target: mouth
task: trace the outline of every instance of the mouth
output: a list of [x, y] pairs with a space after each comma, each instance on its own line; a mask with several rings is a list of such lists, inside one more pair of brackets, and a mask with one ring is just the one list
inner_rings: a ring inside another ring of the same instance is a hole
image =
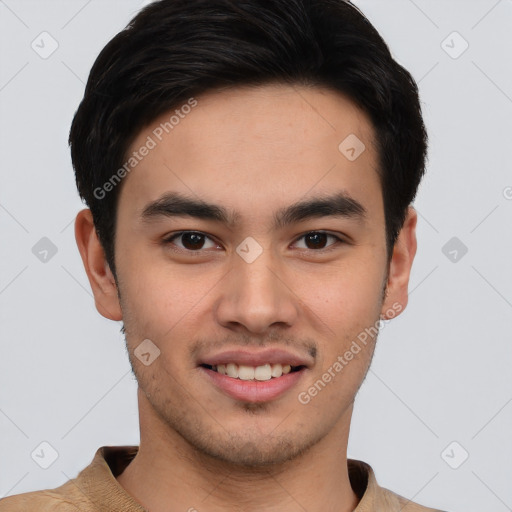
[[256, 366], [240, 365], [233, 363], [228, 363], [226, 364], [213, 365], [201, 364], [202, 367], [228, 377], [245, 381], [266, 381], [282, 377], [284, 375], [302, 370], [305, 366], [304, 365], [294, 366], [287, 364], [283, 365], [279, 363], [273, 364], [268, 363]]
[[200, 361], [198, 367], [201, 372], [216, 389], [238, 401], [256, 403], [260, 403], [274, 400], [282, 396], [299, 382], [312, 364], [308, 358], [302, 358], [284, 351], [274, 350], [269, 350], [256, 353], [237, 350], [232, 350]]

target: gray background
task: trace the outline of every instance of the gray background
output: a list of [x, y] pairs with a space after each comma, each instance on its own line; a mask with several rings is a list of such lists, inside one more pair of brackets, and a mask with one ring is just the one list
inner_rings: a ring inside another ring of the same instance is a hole
[[[373, 465], [380, 484], [418, 502], [453, 512], [512, 511], [512, 351], [510, 330], [512, 317], [512, 177], [510, 155], [512, 128], [512, 2], [508, 0], [437, 1], [415, 0], [357, 0], [357, 4], [381, 32], [396, 58], [411, 71], [419, 84], [430, 141], [429, 168], [415, 204], [420, 215], [418, 229], [419, 251], [412, 271], [410, 303], [406, 311], [382, 330], [371, 371], [357, 398], [348, 456], [364, 460]], [[100, 445], [138, 444], [136, 385], [130, 371], [119, 323], [107, 321], [97, 313], [74, 239], [72, 222], [81, 205], [76, 192], [67, 143], [69, 126], [91, 66], [100, 50], [144, 4], [139, 1], [85, 0], [48, 1], [0, 0], [0, 220], [2, 236], [0, 266], [0, 496], [59, 486], [88, 464]], [[59, 456], [47, 470], [39, 466], [52, 462], [52, 449], [40, 442], [48, 442]], [[59, 47], [45, 59], [40, 54], [51, 50], [56, 41]]]

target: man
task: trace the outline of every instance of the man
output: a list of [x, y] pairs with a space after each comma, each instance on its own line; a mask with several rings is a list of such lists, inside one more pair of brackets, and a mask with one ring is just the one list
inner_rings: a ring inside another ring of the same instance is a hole
[[416, 249], [416, 214], [411, 205], [425, 168], [426, 138], [416, 86], [408, 72], [395, 62], [377, 31], [354, 6], [341, 0], [162, 0], [148, 6], [104, 48], [92, 68], [82, 102], [72, 123], [70, 143], [78, 190], [89, 207], [76, 215], [75, 236], [100, 314], [123, 324], [131, 364], [139, 385], [140, 447], [100, 447], [90, 466], [60, 488], [8, 497], [0, 502], [0, 511], [42, 510], [77, 511], [328, 511], [431, 511], [378, 486], [370, 465], [346, 458], [353, 401], [368, 371], [381, 322], [397, 315], [406, 307], [409, 276]]

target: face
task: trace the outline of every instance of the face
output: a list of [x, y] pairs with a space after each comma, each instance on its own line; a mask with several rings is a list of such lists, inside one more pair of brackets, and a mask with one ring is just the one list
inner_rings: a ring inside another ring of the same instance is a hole
[[146, 145], [153, 146], [123, 181], [119, 200], [116, 233], [116, 266], [120, 304], [96, 291], [97, 302], [109, 301], [110, 312], [118, 307], [124, 323], [131, 364], [137, 378], [145, 408], [158, 417], [158, 427], [179, 436], [202, 454], [233, 463], [252, 466], [288, 461], [348, 425], [353, 399], [368, 370], [380, 315], [398, 314], [405, 305], [403, 282], [407, 280], [410, 262], [388, 270], [384, 212], [373, 132], [369, 119], [346, 97], [326, 89], [269, 85], [213, 92], [197, 98], [195, 106], [180, 110], [179, 120], [167, 134], [161, 127], [173, 113], [163, 115], [137, 136], [128, 154]]

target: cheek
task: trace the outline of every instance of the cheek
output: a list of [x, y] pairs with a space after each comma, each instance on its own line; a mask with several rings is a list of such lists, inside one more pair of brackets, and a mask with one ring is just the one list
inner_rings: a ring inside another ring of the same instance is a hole
[[124, 258], [118, 268], [123, 310], [127, 331], [142, 337], [166, 340], [180, 332], [190, 329], [197, 329], [197, 316], [206, 303], [207, 296], [216, 286], [220, 286], [224, 273], [219, 269], [205, 267], [201, 270], [200, 265], [172, 265], [165, 258], [134, 251]]
[[352, 329], [365, 326], [379, 316], [380, 312], [383, 285], [385, 276], [383, 267], [376, 265], [375, 260], [365, 262], [365, 258], [361, 257], [334, 268], [329, 268], [328, 272], [319, 274], [310, 273], [307, 280], [295, 280], [296, 283], [302, 282], [306, 283], [297, 290], [297, 294], [327, 325], [333, 332], [345, 332]]

